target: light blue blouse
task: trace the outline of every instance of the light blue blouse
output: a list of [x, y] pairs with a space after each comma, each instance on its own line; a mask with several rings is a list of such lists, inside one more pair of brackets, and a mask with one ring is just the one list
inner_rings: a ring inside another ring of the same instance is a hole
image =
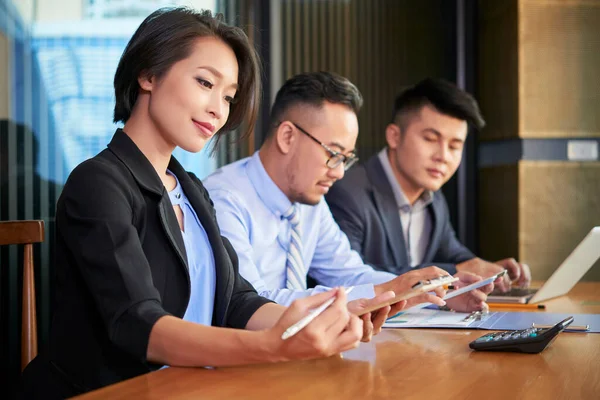
[[213, 252], [207, 235], [175, 175], [168, 171], [166, 171], [176, 179], [177, 185], [168, 195], [173, 206], [179, 205], [183, 213], [183, 221], [184, 229], [181, 233], [184, 241], [189, 269], [191, 286], [191, 294], [189, 303], [183, 319], [189, 321], [209, 326], [212, 324], [212, 320], [214, 305], [216, 278], [215, 263]]

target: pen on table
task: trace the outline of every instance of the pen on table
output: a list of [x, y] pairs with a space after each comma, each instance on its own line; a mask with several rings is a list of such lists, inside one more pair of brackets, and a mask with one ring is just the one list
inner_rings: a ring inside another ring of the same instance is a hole
[[[565, 328], [565, 331], [589, 331], [589, 325], [585, 325], [579, 326], [570, 325]], [[532, 323], [532, 327], [535, 328], [547, 329], [553, 327], [553, 325], [545, 325]]]
[[[313, 310], [307, 315], [294, 324], [287, 328], [282, 335], [282, 340], [285, 340], [293, 336], [310, 323], [334, 302], [337, 297], [338, 296], [334, 296]], [[347, 289], [346, 288], [345, 293], [348, 294], [352, 291], [354, 287], [351, 287]]]
[[518, 309], [545, 310], [545, 305], [541, 304], [528, 304], [514, 303], [516, 304], [508, 303], [487, 303], [491, 310], [492, 309], [500, 309], [498, 308], [507, 309]]

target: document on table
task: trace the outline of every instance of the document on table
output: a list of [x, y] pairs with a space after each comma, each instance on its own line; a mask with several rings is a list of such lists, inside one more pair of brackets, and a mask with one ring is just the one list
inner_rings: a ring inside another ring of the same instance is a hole
[[432, 309], [415, 309], [411, 308], [388, 319], [382, 327], [387, 328], [451, 328], [497, 330], [520, 330], [530, 328], [532, 324], [553, 325], [569, 316], [574, 316], [573, 325], [590, 326], [586, 333], [600, 333], [600, 314], [569, 314], [538, 312], [492, 312], [485, 314], [478, 311], [471, 313], [465, 313]]
[[463, 328], [468, 327], [474, 320], [471, 313], [464, 313], [431, 309], [411, 309], [405, 312], [400, 313], [386, 321], [383, 327], [391, 328], [434, 327]]

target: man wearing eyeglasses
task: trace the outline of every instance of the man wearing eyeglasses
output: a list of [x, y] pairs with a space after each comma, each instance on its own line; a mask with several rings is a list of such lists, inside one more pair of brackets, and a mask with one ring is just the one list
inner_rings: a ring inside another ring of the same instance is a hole
[[[213, 200], [222, 234], [230, 240], [238, 255], [240, 274], [255, 287], [259, 294], [286, 306], [294, 300], [337, 286], [355, 286], [348, 299], [369, 299], [390, 291], [402, 293], [421, 280], [430, 279], [448, 273], [436, 267], [415, 270], [399, 276], [386, 272], [374, 270], [371, 266], [364, 264], [358, 253], [352, 250], [348, 239], [335, 222], [324, 197], [331, 187], [357, 159], [354, 152], [358, 131], [357, 113], [362, 105], [362, 96], [356, 87], [345, 78], [328, 72], [319, 72], [298, 75], [288, 80], [278, 92], [271, 111], [269, 130], [261, 149], [252, 156], [221, 168], [205, 180], [204, 184]], [[486, 293], [492, 289], [488, 286], [481, 291], [474, 291], [449, 301], [454, 309], [469, 311], [482, 308]], [[442, 305], [443, 301], [431, 295], [413, 299], [413, 303], [427, 301]], [[479, 280], [478, 276], [466, 273], [460, 276], [464, 284]], [[319, 284], [315, 288], [307, 289], [307, 274]]]

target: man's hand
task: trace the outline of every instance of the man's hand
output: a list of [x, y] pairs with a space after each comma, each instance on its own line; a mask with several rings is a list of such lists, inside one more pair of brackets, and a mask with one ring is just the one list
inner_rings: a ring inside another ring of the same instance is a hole
[[472, 259], [459, 264], [456, 267], [458, 272], [463, 271], [470, 272], [485, 278], [489, 277], [506, 269], [508, 273], [494, 282], [495, 286], [503, 293], [511, 289], [511, 281], [516, 280], [520, 287], [526, 287], [530, 285], [531, 275], [529, 268], [526, 264], [520, 264], [513, 259], [507, 259], [501, 260], [496, 263], [492, 263], [476, 257]]
[[514, 258], [508, 258], [496, 262], [496, 264], [500, 265], [506, 269], [511, 281], [519, 287], [525, 288], [529, 286], [531, 282], [531, 274], [529, 266], [525, 264], [517, 262]]
[[[447, 300], [447, 304], [450, 308], [460, 312], [469, 312], [481, 310], [486, 307], [487, 294], [493, 290], [494, 286], [493, 284], [489, 284], [460, 295], [454, 298]], [[460, 280], [452, 284], [458, 289], [471, 284], [483, 280], [480, 276], [465, 271], [461, 271], [454, 275], [454, 276], [459, 278]]]
[[[403, 274], [387, 282], [375, 286], [375, 293], [378, 295], [387, 291], [392, 291], [399, 295], [409, 291], [417, 282], [424, 280], [429, 280], [443, 276], [449, 275], [447, 272], [437, 267], [432, 266], [412, 271]], [[445, 290], [441, 287], [434, 289], [435, 294], [425, 293], [407, 300], [406, 308], [413, 306], [420, 303], [429, 302], [441, 306], [445, 305], [445, 302], [441, 299], [445, 294]]]
[[[458, 272], [465, 271], [480, 276], [485, 279], [506, 269], [508, 273], [494, 281], [494, 285], [502, 292], [507, 292], [510, 290], [511, 280], [518, 279], [521, 275], [521, 270], [518, 262], [512, 263], [506, 262], [506, 260], [502, 260], [497, 263], [493, 263], [483, 260], [478, 257], [476, 257], [455, 266]], [[527, 269], [527, 276], [531, 277], [529, 271], [529, 267], [525, 266]]]
[[[388, 317], [394, 315], [403, 309], [406, 305], [406, 301], [404, 300], [389, 306], [385, 306], [373, 312], [362, 315], [361, 318], [363, 321], [363, 336], [361, 341], [365, 342], [369, 342], [373, 335], [380, 333], [382, 326]], [[357, 315], [361, 313], [361, 311], [372, 307], [379, 304], [387, 303], [395, 297], [395, 293], [392, 291], [388, 291], [369, 299], [359, 299], [348, 302], [348, 310], [353, 314]]]

